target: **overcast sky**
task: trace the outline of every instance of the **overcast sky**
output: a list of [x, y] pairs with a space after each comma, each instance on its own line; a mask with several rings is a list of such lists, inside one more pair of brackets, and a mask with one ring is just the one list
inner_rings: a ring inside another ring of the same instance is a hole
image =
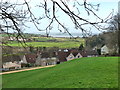
[[[114, 9], [114, 15], [117, 13], [118, 9], [118, 1], [120, 0], [86, 0], [89, 2], [93, 4], [100, 4], [99, 11], [95, 13], [99, 14], [97, 15], [99, 16], [103, 19], [105, 19]], [[75, 30], [74, 26], [69, 20], [65, 14], [64, 14], [60, 11], [59, 10], [58, 17], [59, 15], [59, 20], [64, 23], [65, 23], [66, 26], [69, 27], [69, 31], [72, 33], [81, 33], [80, 30]], [[32, 10], [36, 16], [42, 15], [44, 12], [44, 11], [34, 7], [39, 4], [39, 3], [43, 1], [44, 0], [31, 0], [30, 5], [32, 9]], [[81, 9], [81, 13], [80, 16], [84, 18], [85, 17], [91, 21], [95, 21], [96, 19], [93, 15], [87, 16], [87, 14], [84, 9]], [[23, 32], [28, 33], [42, 33], [38, 31], [34, 26], [34, 25], [29, 23], [29, 26], [31, 26], [31, 28], [25, 28], [27, 29]], [[45, 27], [49, 22], [48, 20], [44, 20], [39, 27], [41, 28], [45, 28]], [[71, 10], [74, 11], [74, 9], [73, 4], [74, 0], [66, 0], [69, 1], [68, 3]], [[54, 27], [51, 32], [52, 33], [60, 32], [57, 30], [57, 26], [55, 22], [53, 25]], [[99, 33], [99, 31], [94, 28], [92, 30], [93, 33]], [[3, 0], [4, 1], [16, 2], [16, 0]], [[17, 0], [19, 2], [25, 1], [23, 0]], [[55, 1], [59, 2], [61, 1], [57, 0]], [[52, 3], [49, 3], [50, 7]], [[87, 30], [89, 27], [86, 27]], [[83, 0], [79, 0], [77, 1], [81, 1]], [[25, 0], [28, 1], [30, 0]], [[44, 31], [43, 33], [45, 33]]]

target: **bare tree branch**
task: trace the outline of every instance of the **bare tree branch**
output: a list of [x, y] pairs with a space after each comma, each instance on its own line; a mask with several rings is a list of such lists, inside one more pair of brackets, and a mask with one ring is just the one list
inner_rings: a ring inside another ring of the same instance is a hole
[[[67, 1], [65, 0], [58, 0], [60, 1], [54, 0], [43, 0], [43, 2], [39, 1], [41, 2], [37, 5], [35, 6], [40, 10], [44, 10], [44, 14], [43, 12], [40, 13], [43, 13], [39, 15], [39, 18], [35, 15], [30, 6], [30, 1], [24, 0], [24, 2], [22, 3], [17, 3], [19, 2], [13, 3], [4, 2], [1, 0], [0, 5], [0, 18], [2, 22], [0, 26], [1, 26], [1, 30], [5, 32], [10, 36], [9, 34], [8, 34], [10, 30], [17, 32], [17, 37], [16, 35], [17, 41], [20, 37], [23, 38], [24, 38], [23, 33], [21, 29], [21, 26], [25, 28], [30, 28], [24, 23], [28, 22], [32, 22], [36, 28], [37, 30], [42, 31], [46, 31], [47, 36], [49, 36], [50, 31], [54, 28], [54, 22], [56, 22], [58, 27], [58, 29], [61, 33], [64, 29], [69, 35], [73, 37], [71, 33], [70, 32], [69, 27], [68, 27], [63, 24], [65, 23], [61, 21], [58, 15], [58, 11], [60, 11], [65, 14], [68, 18], [70, 22], [72, 22], [75, 28], [75, 29], [81, 30], [84, 36], [86, 34], [89, 35], [91, 34], [91, 28], [88, 30], [83, 27], [89, 25], [99, 30], [102, 29], [102, 26], [98, 24], [105, 23], [109, 20], [110, 16], [112, 13], [106, 18], [104, 19], [100, 18], [96, 13], [99, 9], [100, 4], [94, 5], [87, 2], [87, 0], [83, 0], [83, 2], [82, 4], [77, 0], [74, 1], [73, 6], [76, 10], [76, 12], [71, 10], [71, 9]], [[95, 18], [99, 20], [97, 21], [91, 21], [86, 19], [88, 18], [83, 18], [81, 15], [81, 11], [80, 7], [84, 8], [85, 12], [87, 12], [88, 16], [90, 15], [94, 15]], [[45, 29], [41, 28], [41, 23], [39, 22], [45, 19], [49, 21], [49, 24], [44, 28]], [[52, 5], [48, 5], [51, 3], [52, 3]], [[19, 10], [16, 8], [19, 7]], [[25, 42], [24, 40], [23, 42]]]

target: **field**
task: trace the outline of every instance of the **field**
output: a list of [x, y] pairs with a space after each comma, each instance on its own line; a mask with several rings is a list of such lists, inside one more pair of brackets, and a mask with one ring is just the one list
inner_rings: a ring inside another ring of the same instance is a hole
[[118, 86], [118, 57], [91, 57], [87, 58], [88, 57], [84, 58], [77, 59], [59, 64], [54, 67], [40, 69], [28, 71], [21, 72], [9, 74], [3, 75], [3, 88], [117, 88]]
[[[76, 42], [28, 42], [25, 44], [35, 47], [53, 47], [66, 48], [73, 48], [77, 47], [77, 49], [80, 45], [80, 43]], [[21, 47], [22, 45], [17, 43], [13, 43], [11, 44], [7, 44], [10, 46], [17, 46]]]
[[[52, 47], [67, 48], [76, 48], [77, 47], [78, 48], [82, 42], [85, 46], [85, 42], [84, 39], [81, 38], [77, 39], [62, 38], [51, 38], [41, 37], [39, 38], [35, 37], [37, 38], [34, 37], [35, 40], [39, 40], [35, 42], [35, 41], [30, 42], [26, 42], [26, 44], [34, 47]], [[17, 46], [21, 47], [22, 45], [21, 44], [14, 41], [10, 42], [7, 44], [10, 46]]]

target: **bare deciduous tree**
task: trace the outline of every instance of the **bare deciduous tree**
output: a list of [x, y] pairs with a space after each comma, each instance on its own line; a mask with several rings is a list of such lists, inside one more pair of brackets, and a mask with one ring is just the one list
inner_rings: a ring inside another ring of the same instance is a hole
[[118, 28], [120, 24], [119, 20], [117, 19], [120, 18], [120, 15], [118, 14], [116, 15], [115, 15], [109, 20], [108, 25], [109, 23], [109, 28], [111, 31], [115, 31], [119, 29]]
[[[108, 19], [109, 18], [103, 19], [102, 19], [94, 12], [98, 11], [100, 4], [94, 5], [87, 2], [87, 0], [83, 0], [81, 4], [79, 1], [80, 0], [76, 0], [72, 1], [73, 3], [73, 7], [74, 7], [76, 11], [72, 11], [68, 3], [70, 2], [70, 0], [44, 0], [37, 5], [35, 6], [39, 8], [39, 10], [43, 9], [45, 11], [40, 13], [43, 13], [38, 17], [37, 18], [31, 9], [29, 2], [26, 0], [23, 1], [25, 2], [19, 3], [18, 2], [14, 3], [5, 2], [2, 0], [0, 2], [0, 23], [1, 21], [0, 29], [2, 32], [6, 32], [9, 35], [8, 31], [12, 30], [17, 33], [15, 36], [18, 40], [19, 37], [24, 38], [22, 30], [24, 28], [27, 27], [25, 23], [28, 22], [32, 22], [39, 31], [46, 31], [47, 36], [49, 35], [50, 29], [51, 31], [53, 27], [53, 23], [56, 22], [58, 27], [58, 29], [61, 33], [63, 31], [60, 29], [64, 29], [65, 33], [66, 31], [71, 37], [72, 35], [69, 31], [68, 27], [64, 25], [64, 23], [59, 20], [58, 11], [60, 11], [66, 15], [66, 16], [70, 18], [69, 20], [72, 22], [76, 30], [77, 29], [78, 29], [82, 31], [83, 35], [87, 34], [89, 35], [91, 31], [86, 29], [83, 27], [87, 25], [95, 27], [98, 30], [100, 30], [100, 28], [99, 24], [102, 23], [106, 22]], [[83, 18], [81, 15], [81, 7], [84, 8], [85, 12], [87, 12], [88, 16], [92, 14], [98, 20], [96, 21], [91, 21], [86, 19], [88, 18]], [[39, 28], [40, 23], [41, 25], [40, 21], [42, 20], [45, 19], [49, 20], [49, 24], [47, 25], [46, 25], [45, 29], [43, 29]], [[63, 17], [65, 16], [60, 15]], [[52, 3], [51, 4], [51, 5], [48, 4]], [[22, 26], [22, 29], [21, 28]]]

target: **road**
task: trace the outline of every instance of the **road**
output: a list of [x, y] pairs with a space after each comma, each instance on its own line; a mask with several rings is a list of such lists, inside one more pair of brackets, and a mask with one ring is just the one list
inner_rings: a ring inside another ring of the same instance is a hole
[[32, 68], [19, 70], [6, 72], [0, 73], [0, 75], [5, 74], [7, 74], [19, 72], [31, 70], [44, 68], [56, 66], [54, 65], [48, 65], [50, 66], [38, 67]]

